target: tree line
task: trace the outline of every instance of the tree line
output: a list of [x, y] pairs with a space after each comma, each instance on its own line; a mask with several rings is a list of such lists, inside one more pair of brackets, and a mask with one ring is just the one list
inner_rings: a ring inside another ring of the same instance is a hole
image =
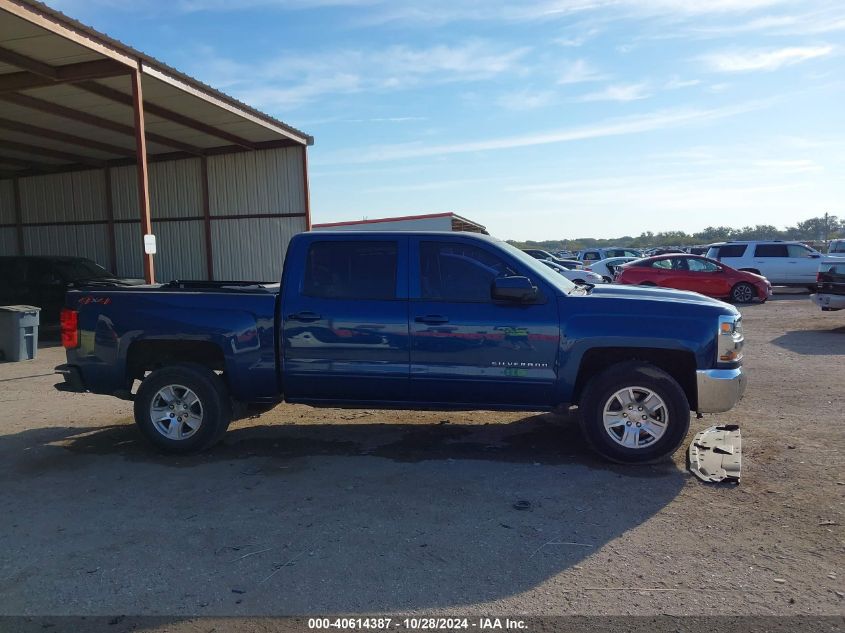
[[772, 225], [760, 225], [735, 228], [724, 226], [708, 227], [701, 231], [690, 234], [682, 231], [644, 232], [637, 236], [626, 236], [610, 239], [585, 238], [546, 240], [538, 241], [530, 240], [522, 242], [508, 239], [508, 242], [520, 248], [538, 248], [551, 251], [560, 250], [576, 250], [614, 246], [650, 247], [665, 246], [682, 246], [703, 245], [715, 242], [735, 240], [796, 240], [818, 244], [837, 238], [845, 238], [845, 219], [841, 220], [835, 215], [825, 214], [824, 216], [807, 219], [782, 230]]

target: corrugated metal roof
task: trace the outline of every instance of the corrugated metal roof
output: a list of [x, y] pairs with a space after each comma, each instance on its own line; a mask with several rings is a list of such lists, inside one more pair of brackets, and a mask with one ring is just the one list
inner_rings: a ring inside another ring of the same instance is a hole
[[148, 155], [209, 154], [245, 149], [264, 149], [275, 146], [312, 144], [314, 138], [193, 78], [144, 53], [91, 28], [35, 0], [0, 0], [0, 178], [10, 174], [50, 172], [65, 166], [100, 166], [134, 158], [135, 147], [130, 72], [140, 72], [143, 91]]

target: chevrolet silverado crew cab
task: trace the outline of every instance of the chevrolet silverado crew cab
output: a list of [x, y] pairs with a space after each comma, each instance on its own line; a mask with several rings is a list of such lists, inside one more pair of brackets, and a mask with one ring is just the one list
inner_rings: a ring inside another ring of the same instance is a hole
[[672, 454], [687, 435], [691, 411], [718, 413], [731, 409], [742, 396], [746, 383], [742, 367], [743, 338], [740, 313], [730, 305], [689, 292], [652, 288], [576, 285], [527, 254], [499, 240], [482, 235], [455, 233], [299, 233], [289, 244], [279, 284], [181, 282], [121, 289], [87, 288], [68, 292], [62, 318], [62, 338], [68, 362], [56, 369], [66, 378], [57, 388], [133, 398], [136, 423], [143, 435], [164, 451], [182, 453], [203, 450], [217, 443], [244, 402], [268, 406], [283, 401], [319, 406], [418, 409], [547, 410], [577, 404], [584, 435], [599, 454], [619, 462], [648, 462]]

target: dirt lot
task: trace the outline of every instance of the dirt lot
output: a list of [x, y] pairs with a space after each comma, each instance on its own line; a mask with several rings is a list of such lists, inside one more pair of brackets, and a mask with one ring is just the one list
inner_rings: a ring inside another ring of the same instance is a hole
[[571, 418], [551, 415], [318, 410], [284, 405], [258, 418], [233, 424], [223, 445], [198, 458], [161, 457], [141, 441], [132, 424], [130, 405], [111, 398], [54, 392], [51, 368], [64, 358], [61, 348], [43, 348], [37, 361], [0, 366], [0, 614], [138, 614], [190, 616], [439, 611], [468, 614], [845, 614], [844, 463], [845, 312], [823, 314], [802, 295], [779, 295], [768, 304], [744, 308], [750, 386], [743, 402], [733, 412], [693, 422], [692, 433], [715, 423], [739, 422], [746, 442], [741, 486], [706, 486], [685, 472], [683, 451], [672, 462], [641, 468], [609, 466], [587, 453]]

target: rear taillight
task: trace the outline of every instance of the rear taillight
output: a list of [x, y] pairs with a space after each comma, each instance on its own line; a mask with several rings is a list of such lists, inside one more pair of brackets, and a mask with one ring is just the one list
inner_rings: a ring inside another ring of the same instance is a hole
[[64, 348], [69, 349], [73, 349], [79, 347], [78, 315], [78, 311], [67, 308], [62, 308], [60, 315], [61, 341]]

